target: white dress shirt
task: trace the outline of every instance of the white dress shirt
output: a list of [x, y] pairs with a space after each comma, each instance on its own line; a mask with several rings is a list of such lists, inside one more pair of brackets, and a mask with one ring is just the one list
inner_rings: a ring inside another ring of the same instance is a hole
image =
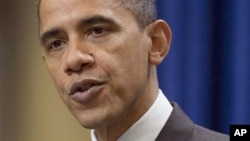
[[[157, 98], [153, 104], [145, 114], [135, 123], [123, 134], [121, 136], [117, 141], [154, 141], [157, 137], [167, 121], [173, 109], [173, 108], [168, 100], [164, 95], [161, 90], [159, 90], [159, 94]], [[98, 141], [95, 135], [94, 130], [91, 130], [91, 140], [94, 141]]]

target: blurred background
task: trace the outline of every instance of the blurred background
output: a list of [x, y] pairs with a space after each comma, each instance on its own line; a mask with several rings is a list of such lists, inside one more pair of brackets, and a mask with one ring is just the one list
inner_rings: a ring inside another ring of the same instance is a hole
[[39, 43], [38, 38], [36, 18], [36, 0], [1, 0], [0, 3], [0, 141], [86, 141], [90, 140], [89, 136], [89, 132], [81, 127], [68, 111], [57, 94], [49, 77], [46, 70], [45, 65], [42, 61], [42, 50]]
[[158, 0], [157, 2], [159, 13], [159, 17], [165, 19], [169, 24], [172, 29], [173, 35], [173, 40], [169, 54], [164, 63], [159, 66], [159, 77], [161, 87], [170, 100], [177, 101], [188, 115], [197, 123], [211, 129], [225, 133], [229, 133], [229, 124], [250, 124], [250, 59], [250, 0]]
[[[170, 100], [178, 102], [187, 114], [197, 123], [211, 129], [229, 134], [229, 124], [250, 124], [250, 102], [250, 60], [250, 0], [157, 0], [159, 16], [167, 21], [172, 29], [173, 35], [173, 39], [170, 52], [163, 64], [160, 65], [158, 70], [161, 88]], [[1, 0], [0, 3], [0, 141], [86, 141], [90, 140], [88, 130], [83, 129], [71, 115], [59, 98], [49, 77], [41, 58], [42, 50], [38, 41], [36, 17], [36, 4], [35, 0]]]

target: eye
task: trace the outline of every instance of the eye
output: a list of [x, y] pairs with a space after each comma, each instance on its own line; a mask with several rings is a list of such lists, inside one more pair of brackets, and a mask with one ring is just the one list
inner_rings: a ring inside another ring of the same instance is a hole
[[92, 32], [94, 32], [92, 33], [98, 35], [103, 33], [104, 31], [104, 29], [102, 28], [94, 28]]
[[59, 48], [66, 44], [66, 42], [62, 40], [56, 40], [52, 41], [52, 42], [48, 44], [47, 49], [50, 50]]
[[93, 36], [98, 37], [103, 35], [108, 32], [108, 29], [101, 27], [95, 27], [91, 29], [90, 28], [89, 35], [89, 36]]

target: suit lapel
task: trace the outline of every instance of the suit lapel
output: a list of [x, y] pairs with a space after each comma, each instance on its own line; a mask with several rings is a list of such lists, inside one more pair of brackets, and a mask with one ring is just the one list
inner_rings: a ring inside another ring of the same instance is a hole
[[176, 103], [171, 103], [173, 107], [173, 110], [168, 120], [163, 128], [160, 133], [156, 140], [157, 141], [190, 141], [191, 139], [194, 127], [194, 125], [192, 121], [190, 120]]

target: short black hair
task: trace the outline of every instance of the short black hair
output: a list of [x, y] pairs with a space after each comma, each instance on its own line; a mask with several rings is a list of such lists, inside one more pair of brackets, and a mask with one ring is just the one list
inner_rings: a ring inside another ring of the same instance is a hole
[[[120, 2], [122, 7], [123, 7], [131, 12], [135, 17], [140, 28], [144, 29], [147, 25], [151, 23], [157, 19], [157, 12], [156, 7], [155, 0], [117, 0], [117, 2]], [[38, 0], [37, 5], [37, 12], [38, 24], [40, 24], [40, 8], [41, 0]]]
[[130, 11], [135, 17], [138, 23], [138, 24], [141, 28], [145, 28], [147, 25], [151, 23], [157, 19], [157, 14], [155, 0], [117, 0], [121, 2], [121, 6]]

